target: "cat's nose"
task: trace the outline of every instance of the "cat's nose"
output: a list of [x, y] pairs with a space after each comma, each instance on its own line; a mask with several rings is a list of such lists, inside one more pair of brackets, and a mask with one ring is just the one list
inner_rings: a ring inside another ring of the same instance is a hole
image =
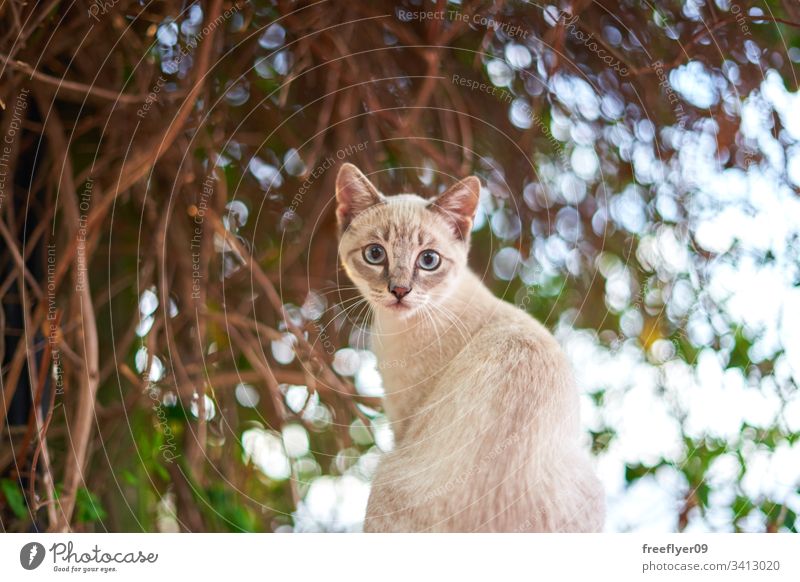
[[395, 285], [390, 285], [389, 290], [399, 301], [411, 291], [410, 287], [397, 286]]

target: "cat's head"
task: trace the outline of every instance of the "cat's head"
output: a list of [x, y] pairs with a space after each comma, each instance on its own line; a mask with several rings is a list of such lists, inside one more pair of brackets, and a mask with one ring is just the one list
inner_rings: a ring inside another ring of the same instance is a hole
[[340, 241], [339, 246], [340, 260], [351, 279], [374, 308], [394, 313], [399, 317], [406, 317], [428, 303], [438, 303], [451, 294], [467, 264], [470, 231], [479, 200], [480, 180], [473, 176], [462, 180], [434, 199], [428, 200], [413, 194], [382, 195], [363, 173], [352, 164], [344, 164], [339, 171], [336, 182], [337, 213]]

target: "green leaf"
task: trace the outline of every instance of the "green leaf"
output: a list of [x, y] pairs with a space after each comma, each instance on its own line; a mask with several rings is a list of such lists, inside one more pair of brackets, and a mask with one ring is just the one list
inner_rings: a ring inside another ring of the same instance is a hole
[[257, 526], [258, 522], [256, 518], [248, 508], [239, 503], [237, 495], [221, 486], [214, 485], [206, 491], [208, 502], [213, 508], [215, 516], [219, 522], [218, 526], [229, 530], [233, 532], [251, 532], [258, 531]]
[[29, 516], [29, 512], [23, 495], [16, 481], [9, 479], [0, 479], [0, 489], [5, 497], [8, 504], [12, 511], [18, 518], [23, 519]]
[[77, 490], [75, 511], [76, 515], [76, 521], [80, 523], [87, 523], [101, 521], [107, 517], [107, 513], [103, 508], [98, 497], [87, 489], [83, 488]]
[[736, 520], [737, 520], [748, 515], [754, 506], [750, 499], [743, 496], [737, 496], [731, 507], [733, 511]]
[[590, 431], [592, 438], [592, 450], [593, 454], [598, 454], [608, 449], [609, 445], [616, 435], [616, 431], [611, 428], [607, 427], [599, 432]]
[[745, 371], [751, 363], [751, 359], [749, 355], [749, 351], [752, 346], [752, 342], [747, 338], [746, 338], [741, 329], [736, 329], [735, 338], [735, 343], [732, 351], [730, 355], [730, 359], [728, 365], [729, 368], [739, 368]]
[[632, 465], [626, 465], [625, 470], [625, 479], [628, 484], [643, 477], [653, 470], [653, 469], [640, 464]]
[[129, 484], [134, 486], [138, 484], [138, 478], [130, 471], [126, 469], [121, 472], [121, 476], [125, 482]]

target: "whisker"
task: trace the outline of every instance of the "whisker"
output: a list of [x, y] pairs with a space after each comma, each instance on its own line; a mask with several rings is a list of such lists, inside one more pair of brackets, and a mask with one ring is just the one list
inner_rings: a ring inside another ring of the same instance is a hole
[[362, 303], [368, 301], [364, 298], [360, 298], [360, 300], [352, 305], [349, 306], [338, 313], [326, 324], [318, 328], [319, 329], [318, 334], [321, 335], [341, 316], [347, 315], [351, 311], [360, 306]]
[[461, 321], [457, 314], [454, 313], [442, 305], [438, 305], [432, 302], [431, 307], [435, 309], [452, 324], [450, 327], [455, 327], [461, 338], [466, 344], [469, 340], [469, 331], [465, 324]]
[[438, 327], [433, 316], [434, 314], [428, 303], [423, 306], [423, 312], [428, 318], [431, 322], [433, 326], [436, 336], [436, 340], [439, 348], [439, 352], [440, 360], [443, 356], [442, 347], [442, 342], [441, 340], [442, 336], [439, 332]]

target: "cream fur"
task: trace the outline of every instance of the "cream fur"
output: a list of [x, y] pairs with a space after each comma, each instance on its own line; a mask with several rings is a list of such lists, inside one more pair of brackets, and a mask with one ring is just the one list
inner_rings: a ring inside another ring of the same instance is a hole
[[[345, 270], [373, 307], [373, 349], [379, 360], [386, 392], [385, 407], [395, 434], [395, 449], [382, 458], [373, 483], [364, 528], [371, 532], [476, 531], [592, 532], [602, 530], [604, 518], [604, 494], [580, 441], [577, 392], [567, 360], [553, 336], [527, 313], [495, 297], [466, 264], [468, 241], [458, 240], [443, 215], [432, 212], [428, 201], [413, 195], [381, 198], [355, 212], [341, 236], [340, 252]], [[421, 249], [413, 247], [419, 231], [424, 231], [447, 262], [446, 280], [434, 283], [429, 273], [412, 274], [414, 258]], [[392, 297], [385, 288], [387, 280], [410, 278], [412, 309], [400, 311], [385, 306]], [[384, 274], [366, 269], [358, 248], [377, 241], [387, 247], [388, 265]], [[381, 241], [375, 238], [393, 224], [394, 240]], [[349, 200], [340, 187], [337, 191], [340, 207]], [[339, 173], [358, 171], [352, 166], [346, 167]]]

